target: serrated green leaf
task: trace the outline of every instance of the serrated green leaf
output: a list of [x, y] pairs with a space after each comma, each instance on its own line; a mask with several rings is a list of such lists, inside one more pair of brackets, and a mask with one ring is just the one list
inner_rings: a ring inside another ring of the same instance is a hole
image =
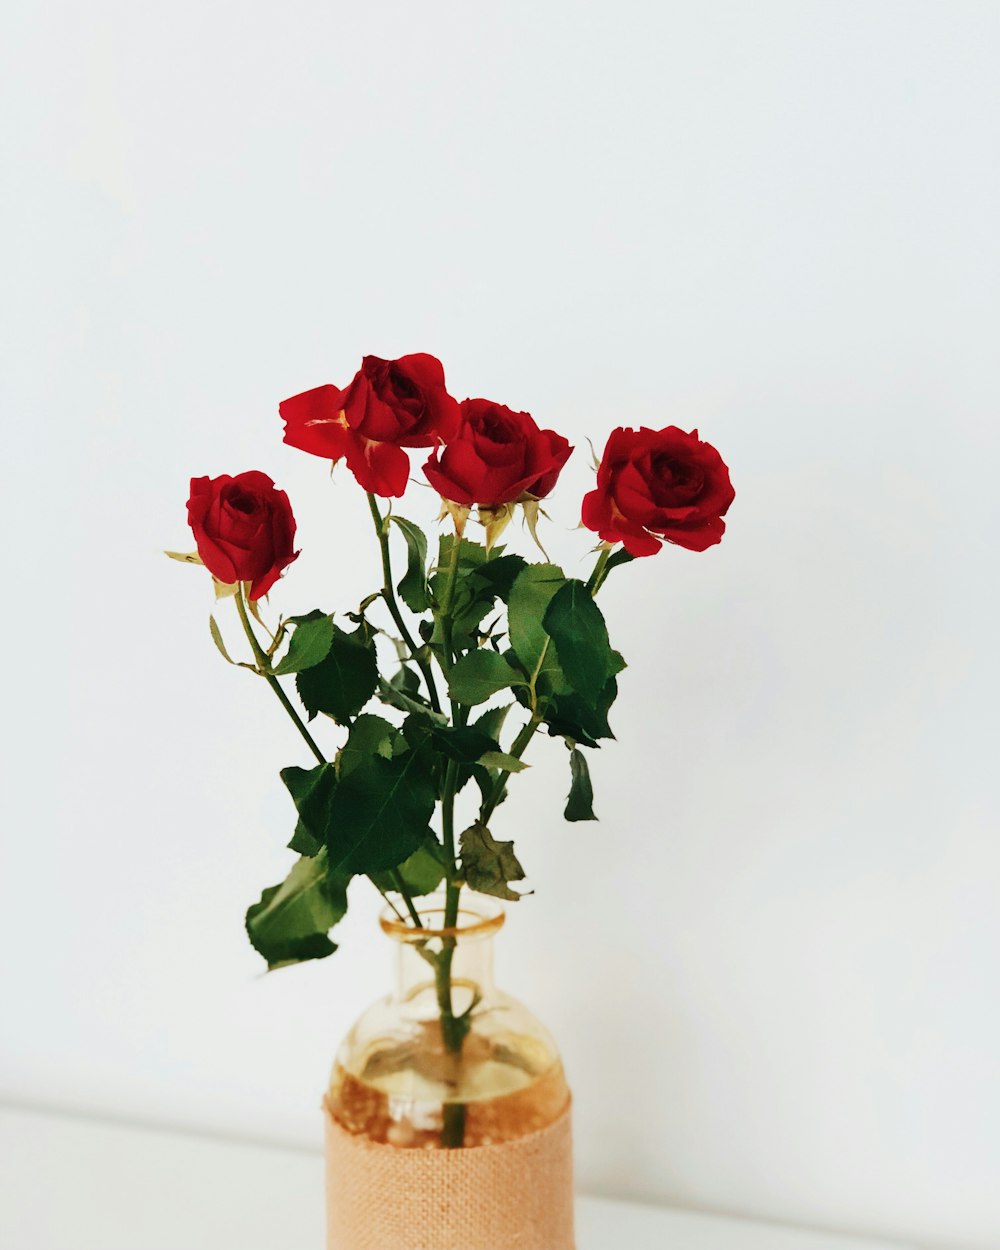
[[298, 673], [296, 679], [297, 690], [311, 720], [319, 712], [327, 714], [339, 723], [345, 723], [363, 708], [375, 692], [378, 681], [378, 674], [374, 643], [365, 637], [363, 626], [353, 634], [348, 634], [334, 626], [333, 638], [327, 655], [321, 662]]
[[[482, 620], [490, 611], [494, 603], [494, 597], [485, 584], [467, 570], [461, 570], [457, 576], [452, 606], [452, 633], [453, 645], [459, 650], [467, 650], [478, 646], [480, 627]], [[443, 627], [440, 617], [436, 617], [429, 635], [430, 645], [440, 653], [444, 643]]]
[[434, 724], [445, 725], [449, 723], [448, 718], [442, 713], [436, 712], [421, 700], [411, 697], [383, 680], [378, 683], [378, 696], [381, 701], [389, 706], [413, 716], [418, 716]]
[[278, 676], [300, 672], [318, 665], [330, 651], [334, 636], [334, 624], [331, 616], [318, 610], [305, 616], [291, 618], [289, 622], [294, 628], [286, 654], [272, 671]]
[[[483, 546], [471, 540], [462, 538], [459, 556], [459, 567], [474, 568], [486, 561], [488, 556]], [[455, 535], [445, 533], [440, 535], [437, 568], [438, 572], [449, 568]], [[495, 552], [496, 557], [501, 554], [502, 549], [498, 548]]]
[[415, 669], [405, 663], [400, 665], [396, 674], [390, 679], [389, 686], [410, 698], [420, 701], [421, 697], [421, 688], [420, 677]]
[[524, 880], [525, 874], [513, 851], [513, 842], [501, 842], [494, 840], [488, 828], [477, 821], [463, 832], [460, 839], [461, 863], [464, 876], [470, 888], [478, 892], [511, 901], [517, 900], [523, 896], [510, 889], [510, 882]]
[[338, 776], [345, 777], [362, 761], [375, 755], [387, 759], [392, 758], [394, 742], [399, 736], [399, 731], [395, 726], [383, 718], [368, 712], [358, 716], [351, 726], [347, 741], [338, 754], [337, 761]]
[[561, 694], [551, 697], [545, 705], [544, 718], [551, 736], [563, 736], [594, 749], [599, 746], [598, 739], [615, 737], [608, 722], [608, 713], [617, 695], [617, 682], [613, 676], [608, 681], [594, 707], [576, 693]]
[[[489, 739], [494, 748], [499, 749], [499, 739], [507, 715], [514, 703], [486, 709], [468, 728]], [[492, 787], [492, 774], [484, 767], [479, 764], [478, 760], [460, 766], [456, 786], [456, 793], [460, 792], [470, 780], [474, 778], [482, 791], [487, 787]]]
[[324, 958], [338, 949], [327, 935], [329, 930], [342, 919], [347, 909], [346, 888], [350, 877], [330, 874], [325, 851], [313, 858], [305, 857], [298, 860], [282, 884], [264, 890], [258, 903], [251, 905], [246, 914], [246, 929], [252, 945], [266, 960], [270, 969], [310, 959]]
[[583, 581], [572, 579], [559, 588], [548, 603], [542, 622], [543, 627], [553, 641], [561, 670], [572, 689], [591, 705], [595, 705], [614, 670], [613, 654], [604, 618]]
[[[462, 771], [469, 773], [459, 778], [464, 786], [470, 776], [475, 780], [481, 794], [483, 803], [487, 803], [491, 801], [494, 784], [497, 774], [496, 769], [492, 771], [480, 764], [475, 764], [470, 769]], [[506, 789], [501, 796], [499, 802], [506, 801]]]
[[[505, 599], [511, 584], [525, 562], [517, 555], [502, 555], [503, 547], [495, 547], [490, 555], [478, 544], [463, 540], [452, 603], [452, 640], [459, 651], [477, 647], [481, 634], [481, 623], [493, 608], [498, 597]], [[440, 603], [445, 593], [447, 575], [445, 571], [452, 547], [452, 536], [442, 536], [440, 564], [431, 581], [434, 596]], [[430, 636], [431, 645], [439, 650], [443, 645], [442, 623], [438, 619]]]
[[513, 773], [517, 773], [526, 770], [529, 766], [523, 760], [501, 751], [497, 750], [484, 753], [480, 758], [479, 762], [486, 767], [500, 769]]
[[[493, 601], [488, 595], [480, 594], [484, 587], [472, 576], [488, 557], [482, 545], [463, 538], [460, 542], [458, 567], [452, 604], [453, 640], [461, 649], [475, 644], [475, 630]], [[455, 535], [442, 534], [439, 540], [438, 561], [429, 583], [433, 599], [439, 604], [444, 602]], [[432, 646], [438, 648], [444, 645], [439, 618], [430, 639]]]
[[327, 843], [331, 863], [338, 872], [371, 873], [397, 865], [410, 856], [424, 840], [436, 802], [436, 791], [422, 751], [410, 751], [387, 760], [376, 754], [362, 759], [340, 781], [333, 799]]
[[493, 557], [477, 568], [475, 576], [482, 585], [489, 590], [492, 597], [507, 601], [516, 578], [527, 566], [527, 562], [519, 555], [512, 553]]
[[587, 760], [579, 748], [573, 747], [570, 751], [571, 787], [564, 812], [565, 820], [572, 822], [597, 820], [593, 810], [593, 792]]
[[402, 517], [391, 513], [388, 519], [399, 528], [406, 542], [408, 555], [406, 572], [398, 584], [397, 590], [401, 599], [412, 611], [419, 614], [427, 610], [431, 605], [426, 573], [427, 543], [424, 533], [418, 526]]
[[460, 764], [470, 765], [478, 761], [486, 753], [499, 750], [497, 741], [476, 727], [458, 727], [434, 729], [431, 736], [438, 750], [449, 758]]
[[[437, 847], [440, 854], [444, 853], [429, 830], [425, 844], [421, 846], [397, 868], [409, 896], [420, 897], [433, 892], [440, 884], [444, 877], [444, 865], [431, 846]], [[371, 875], [372, 879], [378, 888], [386, 892], [398, 892], [398, 887], [391, 869]]]
[[298, 821], [287, 848], [301, 855], [312, 857], [316, 855], [321, 848], [321, 844], [317, 843], [301, 821]]
[[426, 749], [431, 745], [431, 736], [438, 727], [420, 714], [411, 714], [405, 719], [401, 728], [401, 737], [405, 746], [415, 750]]
[[337, 782], [336, 770], [332, 764], [325, 763], [309, 769], [293, 766], [282, 769], [279, 776], [290, 793], [298, 814], [298, 820], [289, 848], [303, 855], [315, 856], [324, 844], [330, 817], [330, 807]]
[[477, 730], [498, 742], [507, 716], [514, 704], [507, 704], [487, 709], [469, 727]]
[[503, 689], [525, 684], [523, 675], [513, 668], [504, 657], [490, 650], [478, 650], [461, 657], [450, 671], [448, 682], [451, 699], [468, 706], [484, 702], [494, 694]]
[[536, 674], [536, 689], [542, 694], [568, 692], [570, 688], [560, 668], [555, 648], [543, 624], [543, 619], [550, 602], [566, 583], [566, 578], [558, 566], [550, 564], [529, 565], [519, 574], [512, 587], [508, 605], [509, 636], [512, 649], [525, 674]]

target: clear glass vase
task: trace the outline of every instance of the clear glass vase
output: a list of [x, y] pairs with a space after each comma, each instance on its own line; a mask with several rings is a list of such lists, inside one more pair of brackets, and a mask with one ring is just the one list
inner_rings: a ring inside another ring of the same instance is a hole
[[382, 914], [381, 928], [395, 946], [396, 976], [394, 992], [365, 1011], [342, 1042], [332, 1071], [327, 1100], [332, 1117], [351, 1134], [398, 1147], [427, 1149], [501, 1145], [549, 1127], [566, 1111], [570, 1098], [560, 1059], [550, 1035], [526, 1007], [497, 988], [493, 979], [493, 939], [504, 923], [504, 911], [490, 899], [464, 891], [456, 925], [444, 928], [444, 902], [432, 896], [418, 906], [423, 929], [402, 923], [392, 912]]

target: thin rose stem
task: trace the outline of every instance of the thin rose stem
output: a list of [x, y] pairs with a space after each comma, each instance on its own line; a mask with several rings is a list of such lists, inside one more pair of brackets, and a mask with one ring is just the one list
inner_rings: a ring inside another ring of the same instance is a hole
[[373, 493], [367, 492], [368, 501], [380, 548], [383, 573], [383, 583], [382, 594], [393, 620], [402, 638], [425, 681], [431, 706], [436, 713], [442, 711], [432, 670], [427, 660], [423, 657], [404, 621], [394, 592], [391, 569], [391, 559], [388, 536], [384, 527], [384, 520]]

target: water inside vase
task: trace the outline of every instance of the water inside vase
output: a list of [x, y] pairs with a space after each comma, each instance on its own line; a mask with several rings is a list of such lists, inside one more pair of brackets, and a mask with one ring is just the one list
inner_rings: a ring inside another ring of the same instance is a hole
[[339, 1060], [333, 1070], [328, 1096], [331, 1111], [343, 1127], [372, 1141], [401, 1147], [440, 1148], [445, 1106], [465, 1106], [464, 1147], [497, 1144], [516, 1139], [550, 1125], [564, 1111], [569, 1095], [561, 1063], [548, 1046], [532, 1036], [506, 1033], [500, 1036], [482, 1036], [472, 1029], [457, 1057], [446, 1050], [437, 1021], [423, 1021], [419, 1031], [401, 1039], [381, 1038], [349, 1060], [349, 1067]]

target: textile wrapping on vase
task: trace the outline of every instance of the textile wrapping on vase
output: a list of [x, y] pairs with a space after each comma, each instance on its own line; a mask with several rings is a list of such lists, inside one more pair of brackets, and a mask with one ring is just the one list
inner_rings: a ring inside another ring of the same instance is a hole
[[574, 1250], [571, 1121], [569, 1105], [556, 1121], [542, 1130], [503, 1144], [454, 1149], [408, 1149], [374, 1142], [343, 1130], [325, 1105], [326, 1137], [327, 1250]]

